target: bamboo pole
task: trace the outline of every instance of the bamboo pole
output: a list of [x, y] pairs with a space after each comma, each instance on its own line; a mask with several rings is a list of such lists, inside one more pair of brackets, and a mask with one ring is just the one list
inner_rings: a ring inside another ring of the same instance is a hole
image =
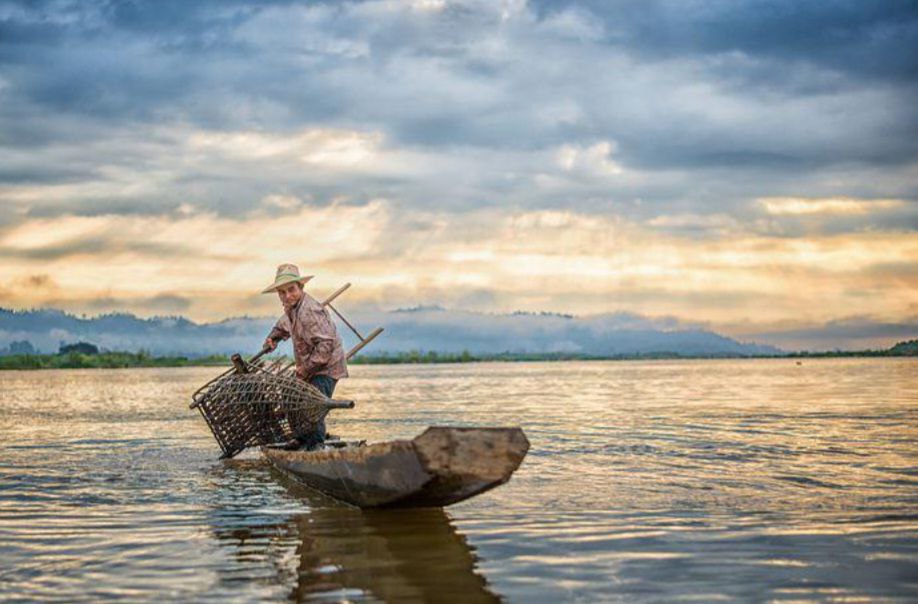
[[361, 341], [365, 339], [351, 323], [344, 317], [341, 314], [335, 307], [330, 304], [326, 305], [344, 322]]
[[335, 299], [345, 291], [351, 287], [351, 283], [347, 282], [341, 287], [326, 298], [322, 303], [323, 306], [328, 305]]
[[348, 352], [346, 357], [348, 360], [374, 339], [381, 333], [385, 330], [381, 327], [378, 327], [365, 338], [361, 338], [361, 342], [355, 346]]
[[332, 310], [337, 317], [357, 336], [360, 342], [347, 353], [346, 357], [347, 361], [379, 335], [383, 330], [382, 326], [376, 329], [365, 337], [330, 303], [351, 286], [351, 283], [345, 283], [342, 287], [335, 291], [322, 302], [322, 305], [327, 307]]
[[[329, 307], [334, 313], [359, 339], [359, 343], [352, 348], [346, 355], [347, 361], [351, 358], [380, 334], [385, 330], [381, 327], [378, 327], [365, 337], [330, 303], [351, 287], [351, 283], [348, 282], [331, 294], [321, 303], [323, 307]], [[295, 366], [295, 361], [290, 363], [278, 370], [279, 362], [276, 361], [268, 367], [268, 371], [281, 375], [287, 372]], [[248, 361], [249, 365], [253, 363], [269, 351], [264, 349]], [[235, 370], [239, 371], [238, 364]]]

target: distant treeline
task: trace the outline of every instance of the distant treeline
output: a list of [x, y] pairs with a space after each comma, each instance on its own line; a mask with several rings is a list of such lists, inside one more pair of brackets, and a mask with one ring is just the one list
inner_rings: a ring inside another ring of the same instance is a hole
[[352, 365], [431, 363], [499, 362], [567, 361], [586, 360], [646, 360], [711, 359], [776, 358], [824, 358], [847, 357], [887, 357], [918, 356], [918, 339], [900, 343], [887, 350], [804, 352], [789, 353], [780, 355], [744, 355], [720, 353], [704, 354], [685, 354], [674, 352], [654, 352], [608, 355], [591, 355], [572, 353], [518, 353], [472, 354], [467, 351], [460, 353], [446, 353], [415, 351], [366, 355], [360, 355], [347, 362]]
[[815, 352], [804, 352], [789, 353], [785, 356], [789, 358], [810, 357], [893, 357], [918, 356], [918, 340], [908, 340], [897, 343], [889, 349], [881, 350], [845, 351]]
[[475, 354], [465, 351], [458, 353], [447, 353], [432, 351], [409, 351], [407, 352], [389, 353], [385, 352], [371, 355], [360, 355], [347, 362], [351, 365], [404, 364], [422, 363], [426, 364], [484, 362], [529, 362], [595, 360], [638, 360], [694, 358], [729, 358], [722, 355], [681, 355], [677, 353], [666, 352], [638, 353], [603, 356], [572, 353], [513, 353], [509, 352], [497, 353]]
[[[519, 353], [473, 354], [467, 351], [459, 353], [447, 353], [432, 351], [416, 351], [359, 355], [348, 362], [352, 365], [464, 363], [477, 362], [516, 362], [594, 360], [715, 359], [746, 358], [793, 358], [887, 357], [918, 356], [918, 340], [901, 342], [886, 350], [810, 352], [799, 352], [782, 355], [764, 355], [760, 356], [713, 354], [709, 355], [686, 355], [673, 352], [640, 353], [605, 356], [588, 355], [569, 353]], [[229, 356], [217, 355], [191, 358], [184, 356], [153, 356], [147, 352], [95, 352], [83, 343], [63, 346], [58, 354], [16, 354], [0, 356], [0, 369], [116, 368], [139, 367], [171, 367], [229, 365]]]
[[221, 355], [193, 358], [182, 356], [153, 356], [143, 350], [136, 353], [126, 352], [115, 352], [87, 353], [73, 351], [55, 354], [19, 354], [0, 356], [0, 370], [94, 368], [162, 367], [173, 367], [207, 365], [224, 365], [229, 363], [229, 357]]

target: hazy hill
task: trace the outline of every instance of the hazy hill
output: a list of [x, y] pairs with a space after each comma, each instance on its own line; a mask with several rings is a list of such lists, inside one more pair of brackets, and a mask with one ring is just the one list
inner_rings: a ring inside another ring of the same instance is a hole
[[[387, 329], [367, 350], [375, 353], [427, 350], [484, 354], [506, 352], [546, 353], [555, 352], [601, 355], [666, 352], [689, 355], [752, 354], [777, 354], [782, 352], [774, 347], [740, 342], [709, 331], [681, 328], [672, 322], [653, 320], [629, 312], [582, 317], [549, 313], [490, 314], [442, 309], [438, 307], [420, 307], [393, 311], [354, 313], [350, 318], [366, 333], [378, 325]], [[113, 314], [82, 318], [56, 310], [13, 311], [0, 309], [0, 349], [9, 350], [11, 343], [27, 341], [39, 352], [56, 352], [62, 343], [86, 341], [108, 350], [136, 351], [142, 349], [158, 355], [181, 354], [193, 356], [234, 352], [256, 352], [275, 319], [242, 317], [211, 323], [196, 323], [182, 317], [158, 317], [143, 319], [130, 314]], [[355, 340], [345, 327], [338, 325], [349, 347]]]

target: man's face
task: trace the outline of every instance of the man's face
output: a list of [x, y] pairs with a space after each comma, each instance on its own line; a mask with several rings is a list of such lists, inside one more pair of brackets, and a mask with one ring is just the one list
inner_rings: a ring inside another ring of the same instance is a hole
[[302, 299], [303, 291], [302, 284], [295, 282], [293, 283], [285, 284], [277, 289], [278, 296], [285, 310], [291, 310]]

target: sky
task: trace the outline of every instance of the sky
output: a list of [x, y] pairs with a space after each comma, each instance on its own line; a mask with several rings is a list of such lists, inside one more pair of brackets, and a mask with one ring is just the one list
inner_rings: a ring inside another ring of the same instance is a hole
[[802, 342], [828, 332], [856, 332], [860, 342], [887, 344], [918, 332], [918, 1], [596, 1], [386, 0], [362, 2], [102, 1], [0, 2], [0, 307], [55, 307], [82, 314], [125, 310], [143, 316], [180, 314], [199, 321], [277, 313], [278, 300], [259, 294], [281, 262], [294, 262], [314, 278], [308, 287], [317, 297], [351, 281], [345, 307], [383, 309], [429, 305], [482, 312], [547, 311], [587, 316], [627, 311], [746, 338], [789, 333]]

